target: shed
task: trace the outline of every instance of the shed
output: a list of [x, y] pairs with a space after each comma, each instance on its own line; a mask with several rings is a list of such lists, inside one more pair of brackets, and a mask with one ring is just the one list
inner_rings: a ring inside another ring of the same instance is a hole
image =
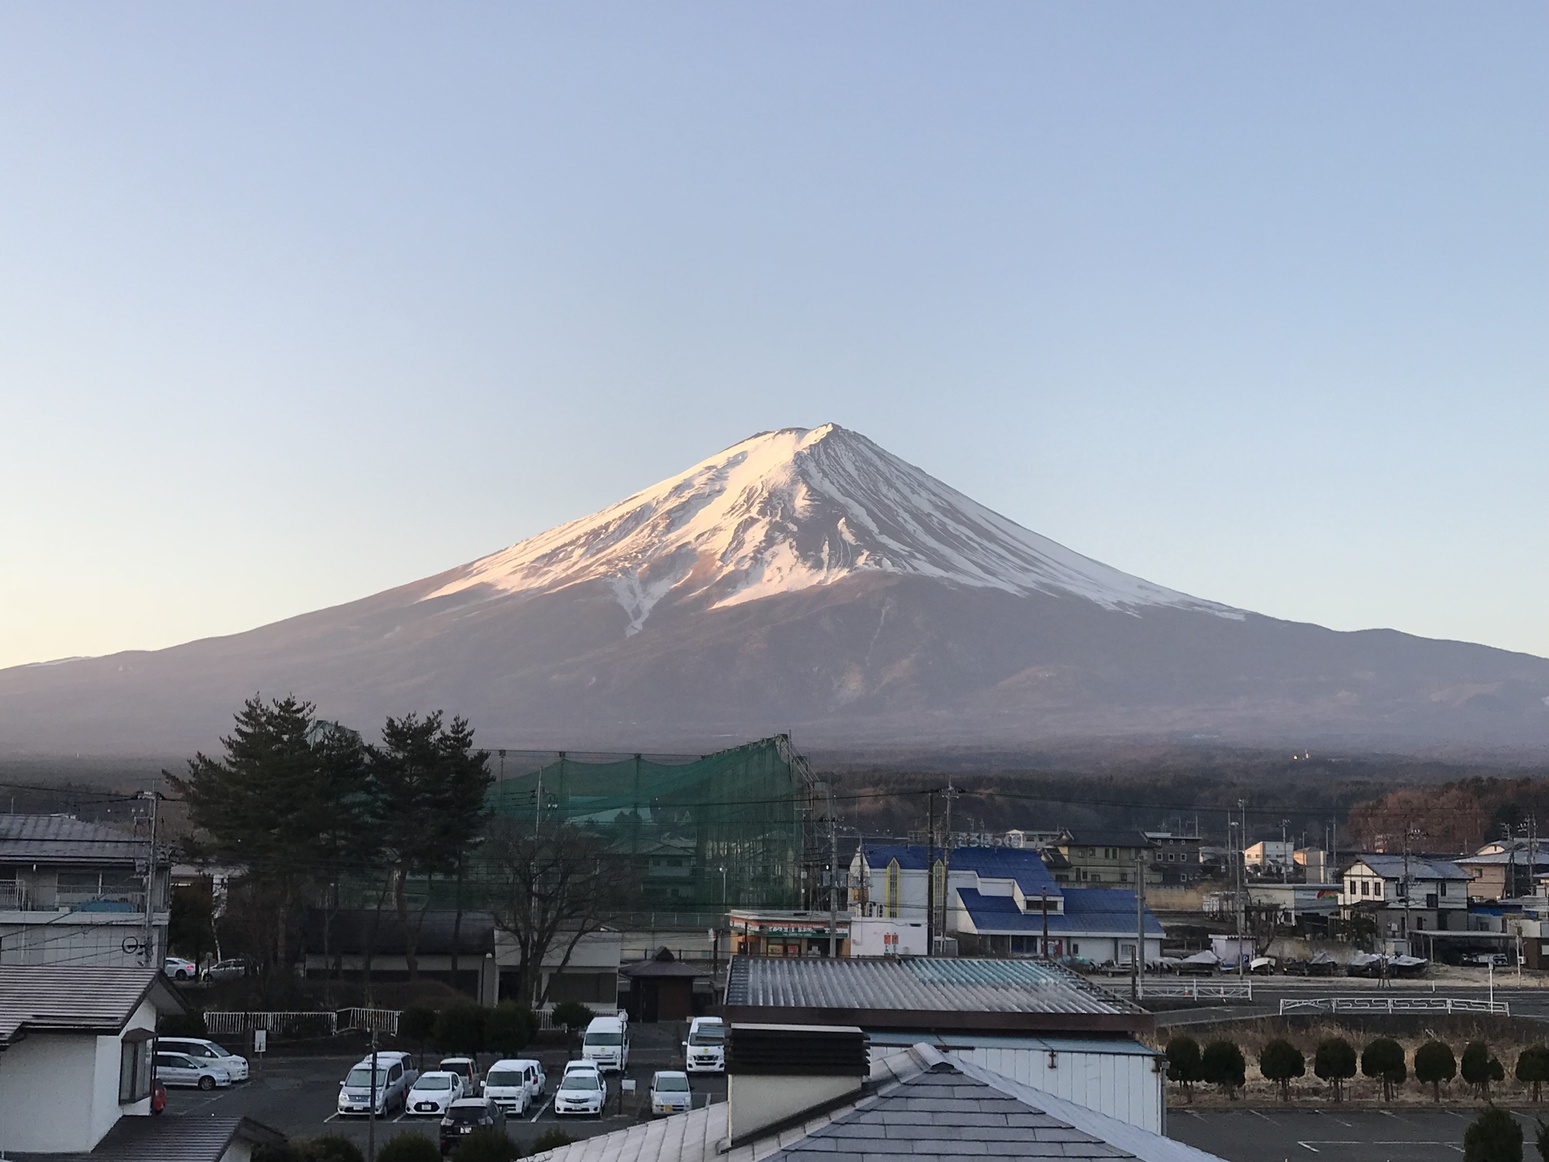
[[694, 980], [709, 976], [704, 971], [677, 960], [669, 949], [662, 947], [651, 959], [623, 967], [619, 972], [630, 981], [627, 1008], [632, 1018], [647, 1023], [685, 1020], [693, 1015]]

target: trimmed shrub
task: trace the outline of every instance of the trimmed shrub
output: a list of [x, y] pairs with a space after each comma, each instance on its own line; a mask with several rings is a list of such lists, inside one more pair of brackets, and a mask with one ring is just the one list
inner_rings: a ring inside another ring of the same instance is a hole
[[574, 1143], [576, 1139], [562, 1129], [558, 1128], [553, 1128], [540, 1135], [534, 1143], [531, 1152], [533, 1154], [539, 1154]]
[[573, 1036], [588, 1025], [595, 1016], [595, 1012], [583, 1003], [575, 1001], [565, 1001], [555, 1005], [550, 1014], [552, 1025], [563, 1027]]
[[399, 1018], [398, 1033], [401, 1038], [422, 1047], [434, 1037], [437, 1021], [437, 1013], [432, 1009], [422, 1006], [412, 1006], [403, 1010]]
[[1198, 1042], [1189, 1035], [1179, 1035], [1168, 1041], [1165, 1051], [1168, 1064], [1167, 1077], [1171, 1080], [1179, 1083], [1186, 1097], [1191, 1098], [1193, 1084], [1202, 1080], [1201, 1071], [1201, 1052]]
[[484, 1043], [487, 1048], [506, 1056], [512, 1056], [531, 1043], [537, 1037], [539, 1018], [529, 1008], [512, 1001], [506, 1001], [499, 1004], [487, 1014], [484, 1027]]
[[204, 1015], [196, 1010], [186, 1013], [171, 1014], [162, 1018], [158, 1023], [158, 1033], [163, 1036], [205, 1038], [209, 1035]]
[[1464, 1162], [1523, 1162], [1523, 1130], [1510, 1114], [1488, 1103], [1464, 1134]]
[[1480, 1097], [1488, 1100], [1490, 1082], [1504, 1079], [1504, 1070], [1497, 1058], [1490, 1054], [1488, 1044], [1482, 1041], [1472, 1041], [1465, 1046], [1460, 1063], [1460, 1070], [1463, 1080], [1473, 1088]]
[[1357, 1071], [1357, 1058], [1354, 1048], [1343, 1038], [1336, 1037], [1327, 1039], [1320, 1043], [1315, 1053], [1314, 1066], [1315, 1075], [1330, 1084], [1336, 1102], [1342, 1100], [1344, 1082], [1355, 1076]]
[[362, 1152], [346, 1137], [335, 1133], [314, 1138], [302, 1145], [301, 1152], [308, 1162], [365, 1162]]
[[1384, 1101], [1392, 1102], [1395, 1085], [1402, 1084], [1407, 1076], [1404, 1051], [1401, 1045], [1391, 1038], [1381, 1037], [1373, 1040], [1365, 1048], [1361, 1056], [1361, 1071], [1364, 1075], [1381, 1081]]
[[439, 1143], [420, 1133], [411, 1131], [397, 1135], [377, 1151], [377, 1162], [441, 1162], [441, 1155]]
[[492, 1126], [478, 1129], [463, 1139], [451, 1154], [451, 1162], [512, 1162], [521, 1157], [521, 1151], [504, 1130]]
[[1266, 1079], [1278, 1083], [1283, 1101], [1289, 1101], [1289, 1080], [1305, 1076], [1305, 1058], [1297, 1047], [1284, 1038], [1277, 1038], [1268, 1042], [1260, 1053], [1259, 1062], [1260, 1071]]
[[1417, 1082], [1432, 1084], [1433, 1090], [1433, 1100], [1439, 1102], [1439, 1086], [1441, 1082], [1450, 1082], [1457, 1074], [1457, 1065], [1452, 1049], [1442, 1041], [1430, 1040], [1416, 1050], [1414, 1060], [1414, 1072]]
[[440, 1012], [435, 1025], [434, 1040], [436, 1047], [443, 1052], [476, 1054], [485, 1048], [484, 1039], [487, 1010], [473, 1004], [456, 1004]]
[[309, 1162], [308, 1157], [296, 1143], [287, 1141], [279, 1143], [263, 1143], [256, 1147], [251, 1156], [251, 1162]]
[[1219, 1086], [1229, 1097], [1235, 1097], [1235, 1091], [1245, 1083], [1246, 1062], [1240, 1048], [1230, 1040], [1220, 1039], [1211, 1042], [1204, 1047], [1201, 1056], [1202, 1081]]
[[1549, 1080], [1549, 1047], [1537, 1045], [1525, 1048], [1519, 1055], [1515, 1070], [1515, 1076], [1517, 1080], [1532, 1087], [1532, 1098], [1535, 1103], [1541, 1101], [1541, 1089], [1544, 1082]]

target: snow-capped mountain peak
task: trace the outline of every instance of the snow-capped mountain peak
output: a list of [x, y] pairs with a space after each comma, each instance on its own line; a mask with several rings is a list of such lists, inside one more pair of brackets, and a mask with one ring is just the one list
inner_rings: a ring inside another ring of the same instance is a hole
[[1240, 618], [1240, 612], [1161, 587], [1091, 560], [1010, 521], [884, 450], [861, 434], [828, 424], [760, 433], [592, 516], [578, 519], [471, 563], [425, 599], [474, 590], [492, 595], [551, 591], [588, 581], [606, 581], [630, 617], [627, 633], [636, 633], [662, 598], [697, 598], [713, 608], [820, 586], [866, 572], [912, 575], [964, 586], [1080, 596], [1107, 608], [1137, 612], [1148, 606], [1172, 606]]

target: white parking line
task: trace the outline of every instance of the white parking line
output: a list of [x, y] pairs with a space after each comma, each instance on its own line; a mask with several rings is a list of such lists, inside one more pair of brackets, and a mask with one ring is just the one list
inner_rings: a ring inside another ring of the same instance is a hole
[[1324, 1110], [1314, 1110], [1320, 1116], [1328, 1118], [1347, 1128], [1353, 1128], [1353, 1124], [1336, 1117]]
[[1248, 1112], [1264, 1120], [1269, 1122], [1273, 1125], [1278, 1125], [1278, 1122], [1259, 1111], [1249, 1109]]
[[324, 1119], [324, 1125], [335, 1120], [340, 1116], [336, 1111], [334, 1114]]
[[535, 1123], [549, 1107], [552, 1102], [553, 1098], [548, 1098], [538, 1112], [530, 1119], [530, 1123]]

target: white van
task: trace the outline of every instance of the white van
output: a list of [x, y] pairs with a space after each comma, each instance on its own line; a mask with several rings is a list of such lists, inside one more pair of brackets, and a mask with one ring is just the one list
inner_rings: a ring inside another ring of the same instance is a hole
[[344, 1080], [340, 1082], [337, 1111], [340, 1116], [355, 1114], [370, 1115], [374, 1111], [377, 1117], [383, 1117], [391, 1109], [406, 1107], [408, 1091], [419, 1075], [414, 1058], [406, 1053], [394, 1051], [380, 1051], [375, 1054], [375, 1074], [377, 1086], [374, 1103], [371, 1082], [374, 1061], [369, 1055], [350, 1069]]
[[602, 1071], [622, 1071], [628, 1067], [630, 1042], [627, 1020], [621, 1017], [599, 1016], [590, 1022], [583, 1036], [582, 1049], [582, 1060], [591, 1061]]
[[725, 1072], [724, 1046], [725, 1042], [725, 1026], [720, 1017], [696, 1017], [691, 1020], [687, 1039], [683, 1044], [687, 1072]]
[[490, 1066], [483, 1083], [483, 1095], [495, 1104], [508, 1116], [523, 1116], [534, 1102], [541, 1100], [546, 1084], [546, 1078], [540, 1062], [534, 1059], [501, 1059]]

